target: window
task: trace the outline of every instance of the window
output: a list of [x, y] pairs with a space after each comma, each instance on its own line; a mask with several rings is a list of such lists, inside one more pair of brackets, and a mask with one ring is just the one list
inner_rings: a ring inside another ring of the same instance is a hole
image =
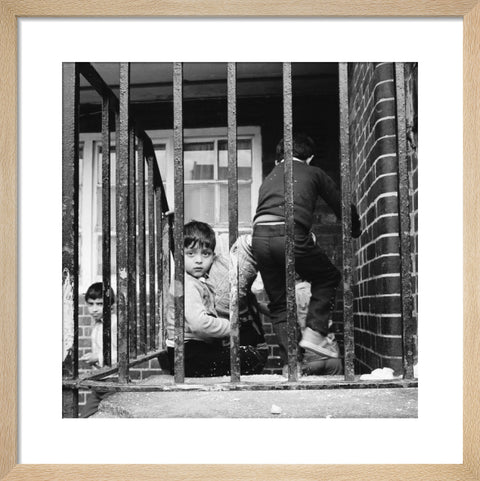
[[[96, 199], [96, 206], [94, 218], [93, 241], [96, 252], [96, 261], [94, 264], [94, 275], [102, 277], [102, 240], [103, 236], [102, 229], [102, 146], [101, 142], [94, 142], [94, 162], [96, 173], [95, 177], [96, 189], [95, 195]], [[116, 151], [115, 146], [112, 146], [110, 156], [111, 167], [110, 171], [111, 201], [111, 216], [110, 220], [111, 226], [111, 263], [112, 279], [115, 275], [116, 263], [116, 186], [115, 178], [116, 172]], [[145, 164], [145, 176], [144, 180], [145, 188], [145, 220], [146, 234], [148, 234], [149, 227], [148, 218], [148, 168]], [[160, 165], [165, 164], [165, 144], [156, 144], [154, 147], [156, 153], [157, 161]], [[136, 151], [137, 173], [138, 171], [138, 151]], [[146, 255], [148, 260], [148, 242], [146, 242]], [[140, 179], [137, 178], [137, 192]], [[164, 189], [167, 183], [164, 182]], [[138, 212], [138, 203], [137, 205], [137, 214]]]
[[[228, 227], [228, 154], [227, 141], [222, 139], [202, 142], [185, 142], [184, 151], [185, 211], [185, 220], [196, 219], [202, 220], [218, 227]], [[238, 181], [239, 209], [239, 224], [245, 226], [250, 224], [251, 220], [252, 157], [252, 139], [240, 139], [237, 144]]]
[[[219, 235], [219, 250], [223, 250], [228, 242], [228, 169], [228, 149], [225, 129], [184, 129], [184, 186], [185, 222], [194, 219], [210, 223]], [[101, 280], [102, 272], [102, 147], [100, 134], [81, 134], [80, 217], [80, 288], [83, 293], [90, 283]], [[261, 159], [261, 140], [259, 127], [239, 127], [237, 148], [239, 208], [239, 228], [241, 232], [248, 232], [251, 228], [251, 223], [256, 205], [262, 172]], [[149, 131], [148, 134], [152, 139], [159, 169], [161, 174], [170, 209], [174, 210], [174, 186], [173, 131]], [[112, 284], [114, 280], [116, 266], [115, 217], [115, 147], [111, 152], [111, 195], [112, 215], [111, 219], [112, 237], [111, 253], [112, 257]]]

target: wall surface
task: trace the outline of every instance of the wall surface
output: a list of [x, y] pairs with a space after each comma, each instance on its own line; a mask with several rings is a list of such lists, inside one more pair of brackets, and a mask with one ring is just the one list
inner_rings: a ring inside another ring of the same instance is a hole
[[360, 240], [355, 242], [354, 297], [354, 311], [356, 355], [357, 370], [362, 372], [381, 367], [390, 367], [397, 371], [402, 371], [402, 335], [399, 223], [398, 216], [398, 172], [394, 67], [393, 63], [357, 63], [350, 66], [349, 77], [350, 127], [350, 145], [352, 172], [352, 191], [361, 216], [363, 232]]

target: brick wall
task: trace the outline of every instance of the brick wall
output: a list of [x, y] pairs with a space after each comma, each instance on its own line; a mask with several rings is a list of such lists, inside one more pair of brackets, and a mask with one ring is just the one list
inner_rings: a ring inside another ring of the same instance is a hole
[[[278, 345], [277, 337], [274, 333], [272, 324], [269, 317], [262, 314], [261, 313], [261, 317], [265, 334], [265, 340], [268, 345], [269, 354], [264, 370], [264, 374], [281, 374], [282, 370], [282, 364], [280, 356], [280, 349]], [[264, 296], [265, 301], [267, 296]]]
[[402, 330], [400, 284], [400, 258], [398, 206], [398, 177], [394, 67], [393, 63], [358, 63], [351, 65], [349, 73], [350, 129], [350, 142], [352, 169], [352, 192], [360, 213], [363, 230], [360, 240], [355, 241], [354, 306], [356, 371], [367, 372], [379, 367], [390, 367], [399, 372], [402, 366]]

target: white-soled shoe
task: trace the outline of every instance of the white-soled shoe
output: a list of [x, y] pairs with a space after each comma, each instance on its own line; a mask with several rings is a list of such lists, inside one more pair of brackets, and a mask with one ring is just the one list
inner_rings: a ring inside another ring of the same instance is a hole
[[299, 344], [304, 349], [329, 358], [339, 358], [339, 349], [333, 333], [325, 336], [307, 327], [303, 332], [302, 339]]

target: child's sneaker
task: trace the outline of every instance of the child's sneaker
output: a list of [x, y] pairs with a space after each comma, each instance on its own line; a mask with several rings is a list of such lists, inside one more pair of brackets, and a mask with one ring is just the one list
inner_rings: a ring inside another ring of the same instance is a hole
[[339, 358], [339, 349], [333, 334], [325, 336], [307, 327], [303, 332], [302, 339], [299, 344], [303, 349], [331, 358]]

